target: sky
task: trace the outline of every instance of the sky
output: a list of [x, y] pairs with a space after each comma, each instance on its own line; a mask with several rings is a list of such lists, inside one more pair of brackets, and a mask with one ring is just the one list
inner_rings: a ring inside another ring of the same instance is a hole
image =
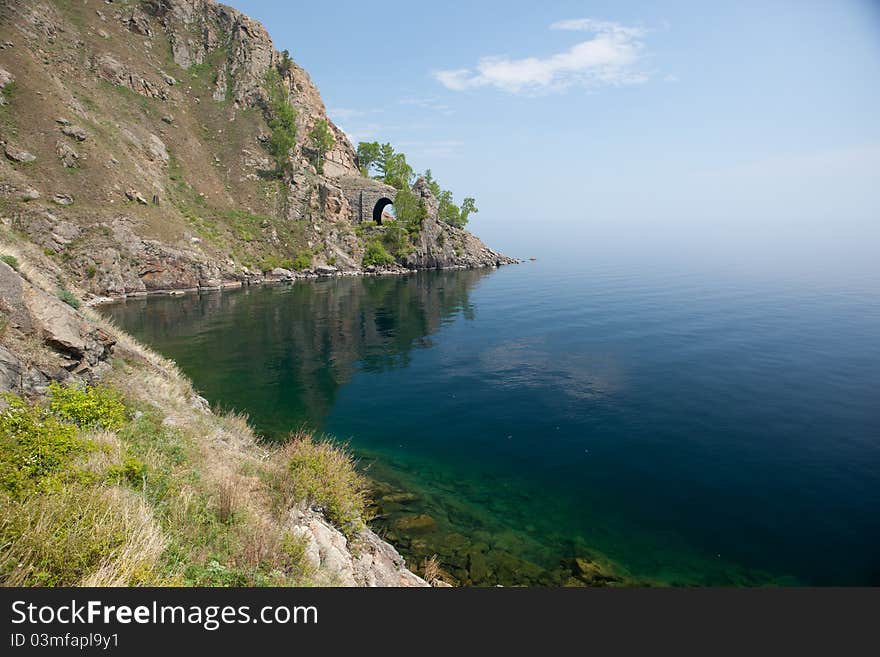
[[491, 246], [519, 256], [573, 252], [595, 245], [675, 243], [698, 247], [727, 240], [740, 243], [810, 241], [820, 250], [838, 244], [837, 258], [856, 248], [864, 254], [880, 253], [880, 0], [696, 2], [477, 1], [436, 3], [339, 1], [298, 5], [260, 0], [231, 0], [231, 5], [264, 22], [278, 49], [287, 49], [318, 85], [331, 118], [354, 140], [391, 142], [419, 172], [427, 169], [459, 199], [474, 195], [479, 210], [468, 226]]

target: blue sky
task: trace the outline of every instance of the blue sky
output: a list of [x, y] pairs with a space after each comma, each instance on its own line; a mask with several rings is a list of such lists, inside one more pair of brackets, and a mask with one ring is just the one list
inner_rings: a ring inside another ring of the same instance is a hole
[[880, 3], [870, 0], [827, 2], [463, 2], [433, 3], [340, 1], [297, 5], [259, 0], [233, 0], [232, 5], [264, 22], [279, 49], [287, 48], [318, 84], [331, 117], [355, 139], [391, 141], [419, 171], [427, 168], [458, 197], [475, 195], [479, 210], [470, 227], [490, 244], [518, 255], [553, 252], [623, 238], [682, 240], [699, 245], [723, 239], [748, 240], [813, 236], [820, 244], [832, 239], [880, 248]]

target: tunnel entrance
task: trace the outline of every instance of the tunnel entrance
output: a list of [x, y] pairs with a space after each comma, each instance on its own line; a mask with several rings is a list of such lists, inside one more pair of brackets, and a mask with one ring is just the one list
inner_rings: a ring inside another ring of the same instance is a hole
[[379, 199], [373, 209], [372, 218], [377, 225], [382, 225], [385, 220], [394, 220], [395, 216], [394, 213], [393, 202], [389, 199], [384, 197]]

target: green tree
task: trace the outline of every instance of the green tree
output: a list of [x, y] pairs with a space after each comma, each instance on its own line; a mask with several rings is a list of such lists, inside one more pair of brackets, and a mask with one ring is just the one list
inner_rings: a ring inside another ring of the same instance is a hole
[[293, 66], [293, 62], [287, 49], [282, 51], [281, 61], [278, 64], [278, 70], [282, 76], [288, 76]]
[[438, 215], [441, 220], [451, 225], [459, 227], [464, 227], [468, 220], [469, 215], [477, 213], [474, 197], [468, 197], [463, 200], [461, 207], [454, 203], [452, 192], [448, 190], [443, 190], [438, 181], [434, 178], [430, 169], [427, 169], [424, 175], [428, 187], [438, 202]]
[[393, 186], [399, 190], [407, 189], [411, 186], [414, 172], [411, 166], [409, 166], [403, 153], [395, 153], [392, 158], [386, 162], [384, 180], [385, 183]]
[[375, 163], [378, 177], [383, 179], [387, 176], [388, 170], [395, 155], [394, 150], [390, 143], [386, 143], [380, 144], [377, 158]]
[[378, 145], [378, 152], [373, 162], [378, 178], [387, 184], [391, 185], [398, 189], [408, 188], [412, 183], [414, 172], [407, 162], [405, 154], [395, 151], [389, 142]]
[[427, 216], [427, 209], [424, 201], [410, 190], [407, 188], [401, 190], [395, 195], [394, 206], [396, 214], [396, 219], [395, 223], [400, 225], [410, 233], [416, 234], [421, 229], [423, 221]]
[[279, 173], [289, 169], [290, 163], [289, 154], [296, 142], [296, 112], [289, 102], [286, 88], [282, 83], [280, 75], [276, 69], [270, 68], [266, 75], [265, 84], [269, 96], [268, 109], [268, 126], [272, 132], [268, 141], [268, 148], [276, 161], [276, 168]]
[[380, 153], [380, 144], [375, 141], [373, 142], [359, 142], [357, 149], [357, 156], [361, 172], [365, 176], [369, 176], [371, 168], [377, 163]]
[[475, 204], [475, 199], [472, 197], [467, 197], [462, 201], [460, 218], [462, 227], [467, 224], [469, 215], [478, 213], [479, 211]]
[[429, 189], [435, 197], [439, 199], [442, 192], [441, 188], [438, 182], [433, 178], [432, 171], [428, 168], [425, 172], [424, 177]]
[[335, 145], [335, 139], [327, 121], [324, 119], [318, 119], [309, 133], [309, 139], [314, 151], [313, 162], [318, 173], [323, 173], [323, 166], [326, 155]]

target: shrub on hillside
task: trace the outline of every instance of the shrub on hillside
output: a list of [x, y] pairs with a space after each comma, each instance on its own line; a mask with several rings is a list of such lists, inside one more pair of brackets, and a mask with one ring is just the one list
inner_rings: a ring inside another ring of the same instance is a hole
[[127, 418], [125, 407], [119, 395], [108, 387], [90, 387], [75, 384], [63, 385], [53, 382], [49, 386], [49, 408], [57, 417], [87, 429], [102, 429], [115, 430], [121, 428]]
[[293, 502], [304, 501], [307, 505], [322, 507], [329, 520], [347, 534], [354, 534], [363, 527], [363, 518], [367, 502], [367, 483], [365, 478], [356, 471], [352, 457], [347, 450], [326, 440], [315, 440], [309, 433], [299, 432], [281, 450], [280, 456], [284, 469], [278, 484], [282, 491]]
[[297, 255], [292, 262], [292, 268], [296, 270], [303, 270], [307, 269], [311, 266], [312, 258], [311, 254], [307, 252], [304, 252]]
[[56, 292], [56, 296], [62, 301], [66, 303], [75, 309], [80, 308], [81, 302], [74, 294], [65, 288], [61, 288]]
[[382, 266], [394, 263], [394, 258], [387, 251], [381, 241], [374, 239], [367, 243], [363, 260], [363, 266]]
[[73, 456], [84, 449], [85, 443], [78, 438], [75, 427], [66, 424], [39, 406], [33, 406], [10, 394], [6, 399], [8, 406], [0, 414], [0, 490], [15, 499], [36, 488], [46, 488], [52, 478], [64, 472], [68, 467]]

